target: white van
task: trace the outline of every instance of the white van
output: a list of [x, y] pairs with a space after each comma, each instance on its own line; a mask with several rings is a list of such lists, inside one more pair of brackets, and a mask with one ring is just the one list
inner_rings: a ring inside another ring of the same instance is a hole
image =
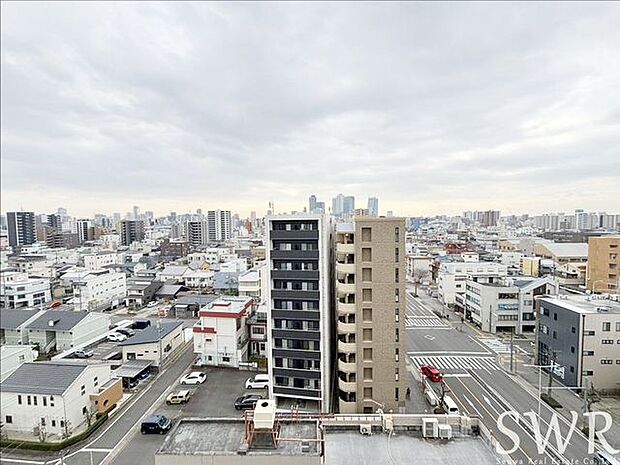
[[445, 408], [446, 413], [458, 415], [460, 413], [459, 409], [457, 405], [451, 397], [447, 395], [444, 396], [443, 404], [444, 410]]
[[247, 389], [263, 389], [269, 386], [269, 374], [256, 374], [256, 375], [246, 380], [245, 387]]

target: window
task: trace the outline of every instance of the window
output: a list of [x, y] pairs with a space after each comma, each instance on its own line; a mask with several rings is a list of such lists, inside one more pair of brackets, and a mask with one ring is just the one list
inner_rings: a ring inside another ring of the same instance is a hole
[[399, 248], [395, 248], [395, 262], [397, 262], [398, 264], [400, 257], [400, 250]]
[[611, 331], [611, 322], [603, 322], [602, 327], [602, 331], [607, 332]]
[[42, 398], [42, 400], [43, 406], [47, 406], [47, 399], [44, 395]]
[[13, 423], [13, 420], [11, 415], [6, 415], [5, 418], [5, 423], [9, 424]]
[[225, 363], [229, 363], [230, 361], [230, 357], [224, 356], [223, 358], [222, 356], [222, 361]]
[[397, 348], [399, 347], [395, 348], [395, 361], [398, 362], [399, 362], [399, 348]]
[[372, 289], [363, 289], [362, 292], [362, 300], [366, 302], [371, 302], [372, 300]]
[[368, 342], [372, 342], [372, 329], [370, 328], [364, 328], [363, 331], [363, 341]]
[[372, 399], [373, 395], [373, 392], [372, 387], [364, 387], [363, 393], [364, 397], [364, 399]]
[[51, 425], [52, 427], [56, 427], [56, 420], [52, 419], [51, 421]]
[[399, 227], [395, 227], [395, 242], [398, 243], [400, 242], [400, 231]]
[[395, 389], [395, 401], [399, 401], [399, 389], [397, 386]]
[[370, 248], [362, 248], [362, 261], [367, 262], [371, 262], [372, 260], [372, 249]]
[[399, 310], [397, 307], [395, 310], [395, 322], [399, 322]]
[[372, 280], [372, 269], [370, 268], [362, 268], [362, 281], [369, 282], [373, 281]]
[[51, 395], [49, 399], [50, 405], [50, 407], [54, 407], [54, 397], [52, 396]]
[[85, 395], [86, 391], [85, 389], [85, 385], [82, 385], [81, 388], [81, 394], [82, 396]]
[[367, 322], [371, 322], [372, 320], [372, 309], [368, 308], [364, 308], [362, 311], [362, 317], [363, 321]]
[[571, 333], [575, 334], [576, 333], [576, 329], [575, 327], [571, 327]]
[[361, 229], [362, 237], [362, 241], [364, 242], [368, 242], [372, 241], [372, 231], [370, 227], [362, 227]]
[[399, 283], [399, 269], [397, 268], [395, 268], [395, 283]]
[[554, 312], [553, 317], [554, 320], [557, 320], [557, 314], [558, 313]]
[[610, 359], [602, 359], [601, 362], [602, 365], [610, 365], [614, 362]]
[[368, 368], [364, 368], [363, 372], [364, 380], [372, 380], [373, 378], [373, 372], [372, 368], [366, 367]]
[[372, 361], [373, 355], [373, 353], [372, 348], [364, 348], [363, 351], [363, 360], [366, 361]]
[[22, 396], [20, 395], [18, 395], [17, 398], [18, 405], [22, 405]]
[[399, 368], [397, 367], [395, 367], [395, 381], [399, 381]]
[[614, 340], [612, 339], [603, 339], [602, 341], [601, 339], [601, 344], [607, 345], [614, 344]]
[[99, 383], [98, 382], [98, 377], [94, 377], [93, 383], [95, 387], [97, 387]]
[[575, 353], [575, 347], [573, 346], [571, 346], [571, 353]]
[[396, 328], [395, 331], [395, 342], [399, 342], [399, 328]]
[[31, 405], [31, 396], [28, 395], [27, 398], [27, 404], [30, 405]]
[[395, 290], [395, 302], [398, 303], [399, 301], [399, 290], [397, 287]]
[[620, 332], [620, 322], [616, 322], [615, 328], [616, 332]]

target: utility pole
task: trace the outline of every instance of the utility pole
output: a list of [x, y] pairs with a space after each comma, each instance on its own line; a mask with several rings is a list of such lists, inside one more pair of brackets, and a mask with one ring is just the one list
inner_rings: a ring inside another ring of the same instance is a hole
[[513, 360], [514, 356], [514, 347], [513, 342], [514, 328], [511, 328], [510, 337], [510, 372], [514, 374], [514, 364]]

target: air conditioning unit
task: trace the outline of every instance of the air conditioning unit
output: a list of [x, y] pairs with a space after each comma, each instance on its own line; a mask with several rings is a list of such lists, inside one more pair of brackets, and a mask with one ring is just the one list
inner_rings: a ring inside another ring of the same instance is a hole
[[371, 435], [372, 433], [372, 428], [371, 424], [361, 424], [360, 427], [360, 433], [363, 435]]
[[435, 418], [422, 418], [422, 431], [423, 437], [428, 438], [436, 438], [438, 433], [438, 420]]
[[452, 438], [452, 429], [450, 425], [444, 424], [439, 424], [438, 427], [438, 436], [440, 439], [444, 439], [448, 440]]

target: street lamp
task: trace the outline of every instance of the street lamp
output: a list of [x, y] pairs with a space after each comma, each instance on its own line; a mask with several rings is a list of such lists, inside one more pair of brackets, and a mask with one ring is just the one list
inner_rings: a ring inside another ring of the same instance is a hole
[[524, 364], [523, 367], [531, 367], [538, 368], [538, 374], [539, 372], [538, 381], [538, 417], [540, 422], [541, 412], [541, 406], [542, 398], [541, 400], [542, 390], [542, 369], [545, 368], [553, 369], [555, 365], [544, 365], [528, 364]]

